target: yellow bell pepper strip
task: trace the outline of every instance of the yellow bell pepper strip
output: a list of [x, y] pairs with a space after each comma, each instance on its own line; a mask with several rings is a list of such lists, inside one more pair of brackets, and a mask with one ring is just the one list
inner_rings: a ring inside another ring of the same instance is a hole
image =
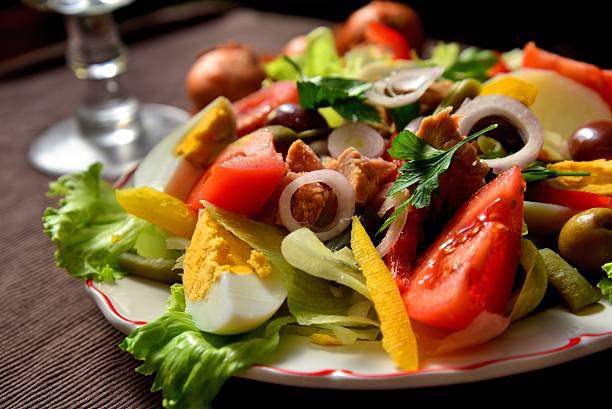
[[538, 88], [535, 86], [519, 79], [509, 76], [504, 76], [503, 78], [488, 83], [483, 86], [480, 95], [502, 95], [510, 97], [517, 100], [526, 106], [530, 106], [536, 99], [538, 92]]
[[199, 121], [175, 147], [175, 154], [183, 157], [195, 166], [206, 167], [212, 163], [223, 149], [230, 143], [236, 139], [236, 121], [231, 104], [225, 97], [219, 97], [204, 108]]
[[197, 218], [196, 214], [184, 203], [180, 200], [166, 193], [158, 191], [149, 187], [119, 189], [115, 191], [115, 196], [119, 204], [124, 210], [133, 215], [148, 221], [175, 235], [190, 239], [196, 226]]
[[370, 292], [375, 309], [381, 322], [382, 342], [383, 347], [398, 367], [405, 371], [417, 371], [419, 365], [417, 341], [398, 288], [390, 272], [376, 250], [364, 228], [357, 217], [353, 217], [351, 237], [351, 246], [356, 260], [360, 266]]
[[550, 186], [561, 189], [570, 190], [574, 190], [607, 196], [612, 196], [612, 160], [599, 159], [591, 161], [565, 161], [547, 165], [548, 169], [564, 172], [589, 172], [591, 176], [563, 176], [548, 180], [547, 182]]

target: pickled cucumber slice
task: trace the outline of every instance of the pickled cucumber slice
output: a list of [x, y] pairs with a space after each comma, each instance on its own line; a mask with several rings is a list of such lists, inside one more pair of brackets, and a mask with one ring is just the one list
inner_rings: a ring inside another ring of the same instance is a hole
[[539, 250], [547, 270], [549, 283], [556, 289], [570, 309], [574, 313], [587, 306], [598, 302], [600, 298], [598, 293], [580, 273], [559, 255], [550, 249], [546, 248]]
[[128, 272], [136, 276], [149, 279], [160, 282], [167, 283], [177, 283], [181, 281], [179, 274], [183, 271], [178, 269], [172, 270], [175, 264], [175, 260], [162, 258], [146, 258], [130, 253], [124, 253], [119, 256], [118, 260], [120, 267], [124, 269]]

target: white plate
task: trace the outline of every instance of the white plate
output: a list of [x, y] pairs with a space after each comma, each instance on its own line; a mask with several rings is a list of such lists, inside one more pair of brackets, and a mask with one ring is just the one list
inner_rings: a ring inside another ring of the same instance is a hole
[[[512, 324], [504, 334], [483, 345], [422, 362], [422, 369], [417, 372], [399, 372], [382, 349], [379, 342], [358, 341], [355, 345], [335, 347], [323, 347], [310, 343], [308, 338], [290, 335], [283, 336], [278, 350], [264, 362], [240, 373], [240, 377], [274, 383], [307, 387], [350, 389], [391, 389], [453, 384], [487, 379], [529, 371], [562, 363], [612, 347], [612, 305], [603, 299], [599, 306], [590, 309], [590, 314], [577, 316], [560, 307], [550, 309]], [[155, 319], [164, 312], [169, 290], [168, 286], [139, 278], [129, 277], [115, 283], [107, 284], [87, 282], [86, 287], [106, 318], [114, 327], [127, 334], [138, 326]]]

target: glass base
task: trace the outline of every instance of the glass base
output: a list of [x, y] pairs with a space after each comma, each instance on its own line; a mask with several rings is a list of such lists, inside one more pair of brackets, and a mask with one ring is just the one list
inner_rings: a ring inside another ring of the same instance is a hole
[[132, 167], [140, 160], [162, 139], [178, 126], [186, 122], [191, 117], [188, 113], [176, 107], [150, 103], [140, 105], [140, 116], [144, 132], [138, 139], [122, 144], [119, 139], [116, 144], [108, 146], [99, 146], [81, 136], [76, 119], [72, 117], [59, 122], [48, 129], [33, 142], [29, 150], [29, 159], [32, 165], [41, 172], [52, 175], [81, 172], [94, 162], [101, 162], [104, 166], [102, 175], [110, 180], [119, 177]]

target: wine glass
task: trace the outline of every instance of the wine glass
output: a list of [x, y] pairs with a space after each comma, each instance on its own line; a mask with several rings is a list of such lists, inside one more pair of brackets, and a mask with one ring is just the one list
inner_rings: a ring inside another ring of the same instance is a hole
[[127, 54], [112, 16], [112, 11], [129, 4], [135, 0], [22, 0], [30, 5], [43, 10], [64, 14], [68, 36], [66, 57], [68, 65], [78, 79], [85, 84], [84, 98], [73, 116], [51, 126], [31, 144], [29, 151], [29, 158], [34, 167], [45, 173], [56, 175], [82, 171], [96, 161], [104, 164], [103, 175], [108, 178], [116, 178], [131, 168], [162, 138], [189, 118], [189, 114], [178, 108], [159, 104], [141, 103], [126, 90], [124, 73], [127, 65]]

